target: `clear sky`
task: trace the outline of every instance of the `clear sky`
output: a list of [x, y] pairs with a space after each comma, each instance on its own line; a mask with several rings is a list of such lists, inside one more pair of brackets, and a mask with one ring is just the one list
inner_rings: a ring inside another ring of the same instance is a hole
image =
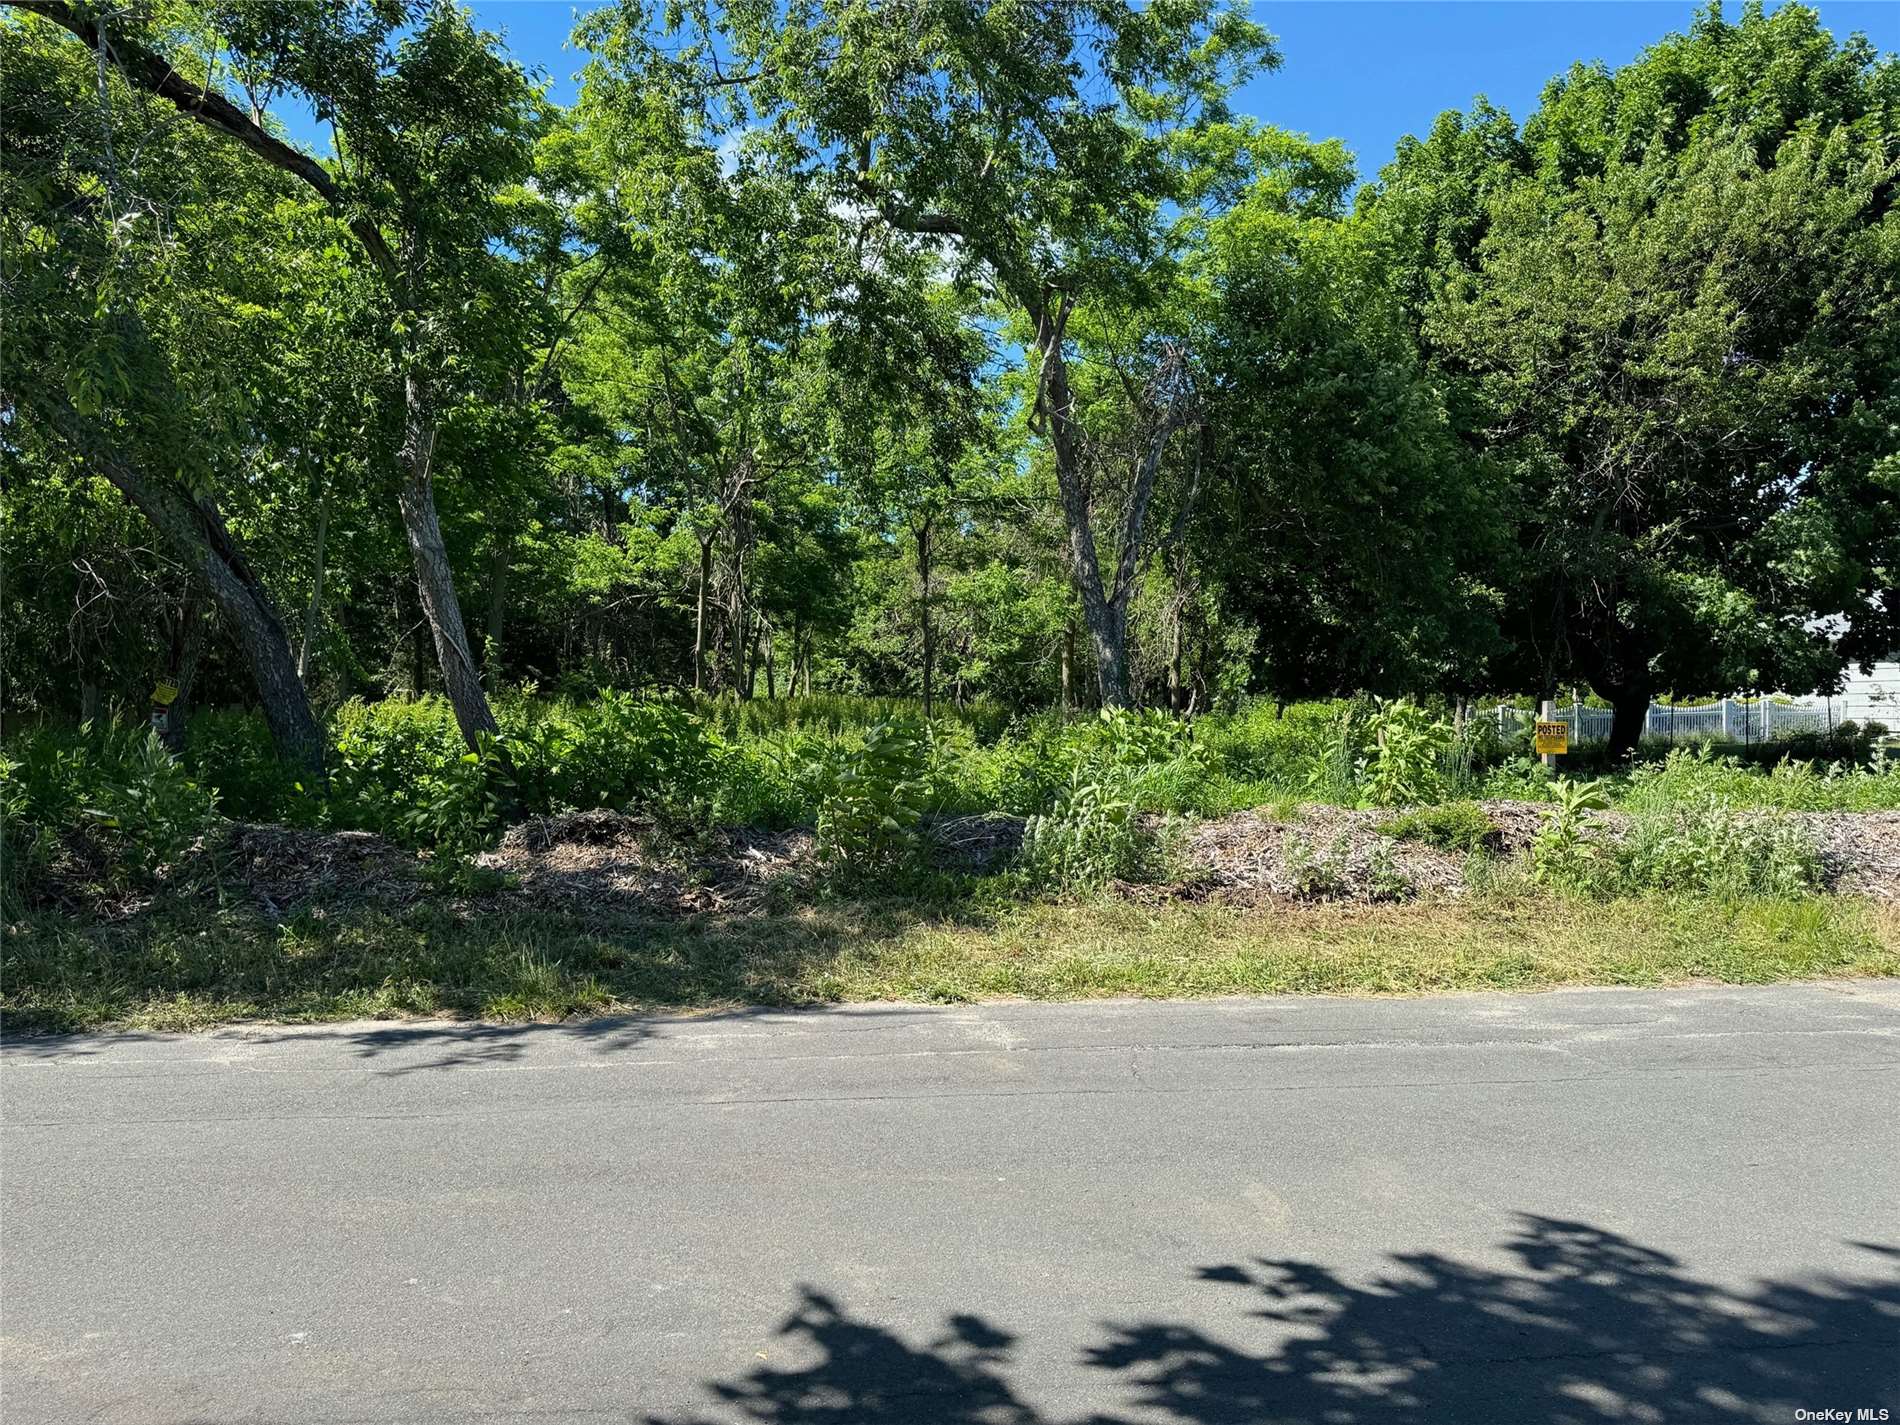
[[[1284, 65], [1246, 88], [1239, 107], [1265, 121], [1320, 138], [1339, 137], [1358, 157], [1362, 177], [1373, 177], [1404, 133], [1422, 133], [1444, 108], [1465, 108], [1481, 92], [1522, 121], [1546, 81], [1577, 60], [1627, 61], [1662, 34], [1685, 27], [1699, 5], [1691, 0], [1256, 0], [1254, 16], [1279, 38]], [[555, 97], [571, 100], [581, 55], [564, 47], [576, 14], [593, 7], [568, 0], [481, 0], [471, 6], [483, 28], [504, 32], [517, 59], [555, 79]], [[1840, 37], [1861, 30], [1883, 51], [1900, 51], [1900, 0], [1817, 0], [1822, 21]]]

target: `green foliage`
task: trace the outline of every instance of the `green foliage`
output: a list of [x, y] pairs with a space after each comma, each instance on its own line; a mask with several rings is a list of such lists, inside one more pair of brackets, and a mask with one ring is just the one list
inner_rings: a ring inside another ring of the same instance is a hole
[[1469, 800], [1418, 808], [1380, 824], [1378, 830], [1384, 835], [1403, 840], [1412, 840], [1444, 850], [1472, 854], [1494, 849], [1499, 840], [1499, 831], [1481, 807]]
[[217, 793], [196, 783], [153, 730], [139, 740], [120, 777], [106, 784], [85, 814], [115, 834], [122, 860], [136, 876], [147, 879], [179, 861], [191, 844], [211, 826], [217, 815]]
[[1282, 858], [1296, 893], [1301, 897], [1315, 899], [1333, 899], [1345, 895], [1349, 887], [1348, 872], [1349, 842], [1345, 833], [1338, 834], [1327, 848], [1319, 848], [1304, 833], [1292, 832], [1285, 837], [1282, 848]]
[[1609, 808], [1608, 797], [1602, 781], [1578, 782], [1567, 777], [1556, 780], [1549, 789], [1553, 806], [1546, 822], [1533, 841], [1531, 852], [1533, 878], [1540, 884], [1568, 891], [1586, 891], [1598, 888], [1605, 859], [1602, 844], [1587, 837], [1589, 814]]
[[1524, 563], [1499, 581], [1506, 650], [1492, 665], [1497, 682], [1587, 678], [1603, 697], [1646, 701], [1654, 692], [1820, 687], [1851, 660], [1884, 657], [1900, 635], [1900, 608], [1889, 598], [1900, 535], [1892, 430], [1900, 413], [1900, 273], [1890, 199], [1900, 71], [1859, 35], [1836, 40], [1811, 7], [1748, 5], [1734, 19], [1714, 5], [1622, 67], [1579, 64], [1547, 86], [1521, 131], [1492, 107], [1443, 116], [1425, 140], [1408, 142], [1363, 200], [1367, 220], [1382, 233], [1451, 419], [1505, 483]]
[[1452, 727], [1408, 698], [1379, 699], [1369, 706], [1356, 700], [1339, 711], [1330, 736], [1321, 744], [1307, 771], [1306, 790], [1317, 797], [1370, 807], [1393, 807], [1434, 803], [1443, 792], [1444, 778], [1441, 765], [1452, 745]]
[[1068, 892], [1097, 890], [1112, 880], [1138, 880], [1150, 863], [1158, 838], [1144, 826], [1125, 776], [1106, 769], [1090, 770], [1078, 766], [1048, 812], [1028, 818], [1021, 854], [1021, 866], [1031, 885]]
[[1442, 782], [1438, 761], [1450, 744], [1451, 727], [1408, 699], [1379, 700], [1367, 726], [1367, 750], [1359, 770], [1362, 806], [1391, 807], [1429, 803], [1439, 798]]
[[1794, 811], [1843, 810], [1867, 811], [1900, 809], [1900, 761], [1871, 756], [1865, 766], [1822, 765], [1785, 756], [1765, 773], [1707, 747], [1674, 749], [1659, 763], [1638, 764], [1631, 772], [1623, 801], [1633, 812], [1662, 811], [1679, 804], [1718, 801], [1737, 807], [1775, 808]]
[[1367, 887], [1371, 898], [1376, 901], [1398, 901], [1409, 899], [1417, 890], [1411, 878], [1397, 867], [1391, 841], [1381, 839], [1372, 849], [1368, 857]]
[[1618, 888], [1624, 892], [1667, 891], [1730, 898], [1749, 896], [1793, 897], [1815, 891], [1822, 885], [1823, 869], [1812, 839], [1792, 820], [1776, 813], [1744, 812], [1712, 799], [1638, 817], [1617, 855]]
[[82, 846], [106, 884], [151, 884], [164, 878], [220, 819], [218, 790], [199, 782], [149, 728], [106, 729], [86, 726], [71, 731], [47, 731], [14, 741], [13, 750], [0, 755], [0, 871], [5, 877], [0, 898], [12, 903], [24, 898], [69, 842]]
[[820, 809], [817, 829], [820, 854], [845, 880], [862, 883], [881, 876], [899, 875], [916, 870], [921, 860], [927, 748], [924, 728], [912, 718], [899, 718], [874, 724], [865, 734], [862, 746], [845, 759]]

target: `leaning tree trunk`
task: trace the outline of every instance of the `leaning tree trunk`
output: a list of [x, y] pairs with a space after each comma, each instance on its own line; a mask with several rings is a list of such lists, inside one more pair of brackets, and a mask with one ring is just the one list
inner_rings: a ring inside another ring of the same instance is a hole
[[403, 478], [399, 491], [399, 503], [417, 577], [420, 600], [433, 639], [444, 688], [464, 740], [473, 750], [484, 736], [494, 736], [498, 730], [470, 650], [434, 499], [431, 468], [436, 431], [419, 378], [413, 372], [405, 377], [405, 431], [399, 458]]
[[245, 652], [273, 740], [282, 759], [314, 776], [323, 775], [323, 736], [310, 705], [274, 603], [235, 545], [213, 503], [194, 499], [168, 482], [147, 475], [109, 446], [102, 432], [63, 401], [49, 413], [53, 426], [142, 513], [174, 551], [204, 582]]

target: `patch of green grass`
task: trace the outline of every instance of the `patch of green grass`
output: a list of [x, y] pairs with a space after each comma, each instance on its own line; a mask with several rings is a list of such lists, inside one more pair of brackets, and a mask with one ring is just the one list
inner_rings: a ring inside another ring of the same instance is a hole
[[659, 920], [628, 915], [511, 910], [488, 903], [308, 913], [276, 926], [245, 910], [173, 906], [122, 924], [82, 924], [49, 915], [20, 921], [6, 932], [0, 1010], [12, 1030], [76, 1030], [111, 1026], [183, 1031], [248, 1019], [299, 1021], [441, 1015], [503, 1020], [552, 1019], [616, 1011], [885, 1000], [935, 1002], [1003, 998], [1175, 997], [1278, 992], [1390, 994], [1582, 984], [1657, 985], [1696, 979], [1751, 982], [1831, 976], [1900, 975], [1900, 911], [1837, 898], [1724, 902], [1653, 896], [1595, 903], [1583, 917], [1573, 902], [1503, 890], [1461, 904], [1263, 909], [1107, 900], [1060, 905], [973, 899], [948, 912], [941, 902], [834, 903], [771, 915]]

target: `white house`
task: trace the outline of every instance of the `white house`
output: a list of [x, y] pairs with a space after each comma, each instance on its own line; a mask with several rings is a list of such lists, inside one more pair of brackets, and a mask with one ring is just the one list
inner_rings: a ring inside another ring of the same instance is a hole
[[1883, 722], [1891, 729], [1900, 730], [1900, 652], [1895, 657], [1876, 663], [1870, 673], [1862, 673], [1857, 666], [1847, 670], [1842, 691], [1829, 700], [1811, 700], [1829, 705], [1835, 721], [1853, 720], [1864, 723], [1871, 720]]

